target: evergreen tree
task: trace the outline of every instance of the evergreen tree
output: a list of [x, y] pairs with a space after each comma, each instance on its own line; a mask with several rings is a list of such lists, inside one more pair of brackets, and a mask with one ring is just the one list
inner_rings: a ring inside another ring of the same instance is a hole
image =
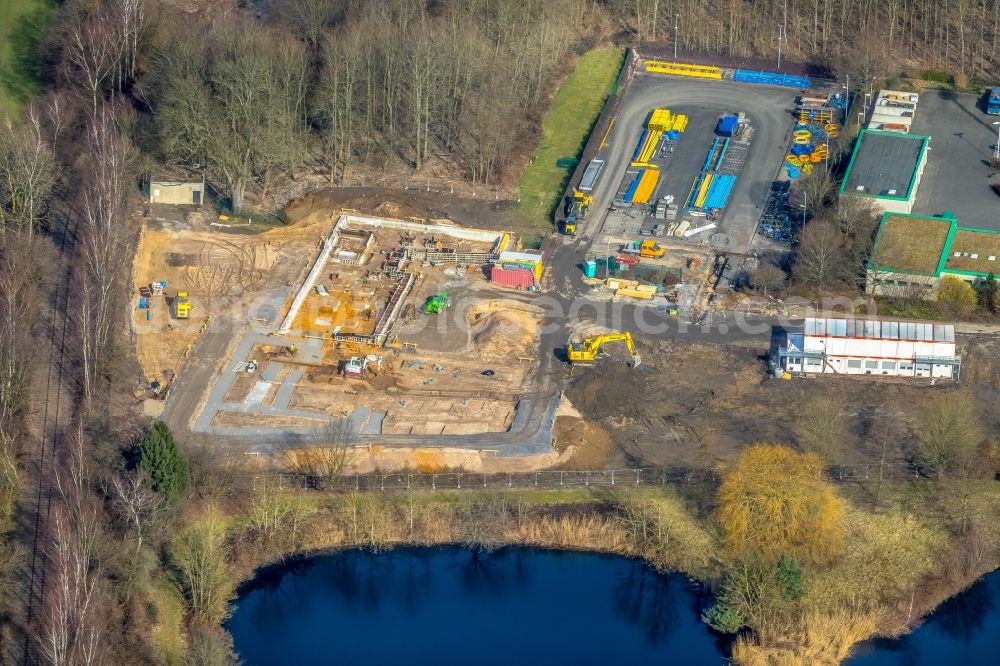
[[178, 451], [168, 426], [163, 421], [156, 421], [142, 443], [139, 467], [149, 476], [153, 489], [162, 494], [170, 501], [174, 501], [185, 488], [189, 477], [188, 463]]

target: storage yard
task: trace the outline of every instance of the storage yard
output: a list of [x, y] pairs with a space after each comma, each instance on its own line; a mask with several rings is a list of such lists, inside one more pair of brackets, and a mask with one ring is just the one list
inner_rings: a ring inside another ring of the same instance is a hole
[[[697, 75], [664, 76], [660, 74], [677, 74], [677, 63], [647, 63], [630, 83], [611, 129], [594, 158], [601, 163], [600, 175], [587, 194], [591, 198], [584, 233], [599, 243], [621, 244], [649, 234], [663, 244], [707, 245], [718, 250], [740, 253], [748, 249], [769, 192], [785, 156], [783, 147], [792, 125], [796, 90], [744, 82], [715, 80], [723, 76], [716, 68], [685, 66]], [[761, 73], [742, 73], [744, 80], [759, 79]]]

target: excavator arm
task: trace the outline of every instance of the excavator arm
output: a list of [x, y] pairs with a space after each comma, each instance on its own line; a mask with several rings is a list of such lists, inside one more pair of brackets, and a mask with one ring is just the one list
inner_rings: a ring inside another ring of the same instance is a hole
[[631, 334], [627, 331], [622, 333], [609, 333], [592, 338], [588, 338], [578, 342], [570, 342], [567, 346], [567, 358], [570, 363], [585, 363], [592, 362], [596, 359], [601, 348], [604, 344], [621, 341], [625, 342], [627, 348], [633, 360], [632, 367], [637, 367], [642, 360], [636, 351]]

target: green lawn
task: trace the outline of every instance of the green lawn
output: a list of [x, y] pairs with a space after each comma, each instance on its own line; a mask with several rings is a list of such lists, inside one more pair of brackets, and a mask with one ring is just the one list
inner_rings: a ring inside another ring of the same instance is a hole
[[40, 63], [38, 57], [39, 46], [56, 0], [0, 0], [0, 117], [7, 114], [16, 114], [27, 100], [39, 91]]
[[521, 178], [518, 187], [519, 198], [518, 215], [524, 222], [543, 227], [552, 223], [552, 215], [558, 205], [567, 180], [573, 171], [573, 167], [561, 167], [556, 163], [563, 158], [577, 158], [582, 150], [620, 71], [624, 54], [620, 49], [608, 47], [594, 50], [581, 57], [573, 71], [561, 85], [543, 121], [541, 140]]

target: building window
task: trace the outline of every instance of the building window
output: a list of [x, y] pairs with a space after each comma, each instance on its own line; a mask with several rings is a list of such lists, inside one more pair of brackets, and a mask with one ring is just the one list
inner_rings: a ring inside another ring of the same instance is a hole
[[866, 370], [878, 370], [878, 361], [872, 360], [867, 360], [863, 363]]
[[899, 372], [912, 373], [914, 368], [913, 363], [904, 361], [899, 362]]
[[847, 359], [847, 365], [848, 369], [860, 370], [862, 366], [861, 360], [857, 359]]
[[892, 361], [881, 361], [881, 369], [884, 371], [896, 371], [896, 362]]
[[809, 358], [805, 360], [807, 367], [813, 368], [817, 368], [821, 366], [821, 361], [817, 359]]

